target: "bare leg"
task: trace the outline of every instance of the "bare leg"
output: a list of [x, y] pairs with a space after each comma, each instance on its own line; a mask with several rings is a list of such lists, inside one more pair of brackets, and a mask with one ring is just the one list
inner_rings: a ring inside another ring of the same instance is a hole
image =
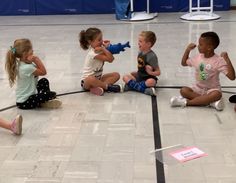
[[181, 87], [180, 94], [185, 98], [191, 100], [195, 98], [200, 96], [201, 95], [197, 93], [192, 90], [191, 88], [187, 87], [183, 87], [182, 89]]
[[89, 76], [85, 79], [84, 80], [84, 88], [88, 90], [92, 89], [90, 88], [100, 87], [104, 89], [105, 91], [107, 88], [107, 84], [104, 82], [100, 80], [93, 76]]
[[208, 94], [202, 95], [189, 100], [187, 100], [187, 106], [204, 106], [209, 105], [209, 104], [214, 102], [220, 100], [222, 96], [222, 93], [219, 91], [213, 91]]
[[0, 127], [10, 130], [11, 130], [11, 123], [10, 122], [5, 120], [1, 118], [0, 119]]
[[129, 74], [123, 76], [123, 80], [126, 84], [131, 80], [135, 80], [136, 82], [136, 78], [137, 72], [133, 72]]
[[105, 74], [104, 74], [101, 79], [101, 81], [105, 83], [107, 85], [116, 83], [120, 78], [120, 74], [116, 72], [111, 73]]
[[149, 80], [148, 78], [145, 82], [145, 85], [149, 88], [150, 87], [154, 87], [156, 84], [156, 80], [151, 78]]

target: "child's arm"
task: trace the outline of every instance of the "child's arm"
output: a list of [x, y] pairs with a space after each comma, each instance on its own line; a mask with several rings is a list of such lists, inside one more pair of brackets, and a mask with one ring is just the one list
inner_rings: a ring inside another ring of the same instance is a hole
[[187, 63], [187, 61], [189, 57], [190, 51], [196, 47], [196, 44], [192, 43], [190, 43], [187, 47], [182, 58], [182, 60], [181, 65], [184, 66], [188, 66]]
[[226, 76], [231, 80], [235, 80], [235, 71], [230, 59], [227, 53], [228, 52], [222, 52], [221, 55], [221, 57], [223, 57], [227, 64], [228, 70], [228, 72]]
[[155, 68], [151, 67], [150, 65], [146, 65], [145, 68], [146, 72], [150, 75], [155, 76], [159, 76], [161, 74], [159, 66], [158, 66]]
[[33, 75], [38, 76], [42, 76], [47, 74], [46, 69], [44, 65], [40, 59], [36, 56], [31, 55], [31, 56], [28, 57], [27, 60], [32, 63], [32, 62], [36, 65], [36, 69], [33, 73]]
[[96, 48], [96, 51], [100, 52], [102, 52], [94, 57], [94, 58], [105, 62], [106, 61], [111, 63], [112, 61], [113, 63], [114, 58], [112, 54], [113, 53], [110, 53], [107, 49], [103, 47]]

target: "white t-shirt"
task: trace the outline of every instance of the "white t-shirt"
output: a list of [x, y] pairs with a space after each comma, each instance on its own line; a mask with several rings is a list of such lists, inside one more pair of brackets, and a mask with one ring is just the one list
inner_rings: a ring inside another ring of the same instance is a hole
[[18, 67], [18, 72], [17, 79], [16, 84], [17, 82], [16, 93], [16, 102], [18, 103], [22, 103], [26, 101], [31, 95], [36, 94], [36, 89], [38, 78], [39, 77], [34, 76], [33, 73], [36, 69], [35, 65], [33, 64], [28, 64], [20, 61]]
[[85, 61], [83, 69], [83, 74], [81, 78], [82, 80], [88, 77], [89, 76], [94, 76], [99, 79], [100, 79], [102, 75], [104, 62], [96, 59], [94, 57], [99, 54], [97, 52], [96, 54], [94, 50], [91, 46], [88, 51], [88, 53], [85, 59]]

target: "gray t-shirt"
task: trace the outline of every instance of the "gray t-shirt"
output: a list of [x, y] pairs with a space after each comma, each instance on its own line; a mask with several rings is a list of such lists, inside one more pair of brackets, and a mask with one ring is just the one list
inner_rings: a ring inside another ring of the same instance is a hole
[[145, 67], [146, 65], [150, 65], [151, 67], [156, 68], [159, 66], [158, 63], [158, 59], [155, 53], [152, 50], [148, 52], [149, 53], [144, 54], [141, 52], [140, 51], [137, 58], [138, 64], [138, 77], [145, 79], [151, 78], [155, 77], [150, 75], [146, 72]]

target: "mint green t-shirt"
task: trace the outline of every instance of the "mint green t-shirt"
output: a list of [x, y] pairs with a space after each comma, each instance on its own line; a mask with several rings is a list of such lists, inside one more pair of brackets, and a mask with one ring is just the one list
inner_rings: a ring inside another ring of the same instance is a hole
[[31, 95], [36, 94], [36, 89], [38, 78], [39, 77], [34, 76], [33, 73], [36, 69], [35, 65], [33, 64], [28, 64], [21, 61], [20, 60], [18, 67], [17, 85], [16, 88], [16, 102], [18, 103], [22, 103], [26, 101]]

